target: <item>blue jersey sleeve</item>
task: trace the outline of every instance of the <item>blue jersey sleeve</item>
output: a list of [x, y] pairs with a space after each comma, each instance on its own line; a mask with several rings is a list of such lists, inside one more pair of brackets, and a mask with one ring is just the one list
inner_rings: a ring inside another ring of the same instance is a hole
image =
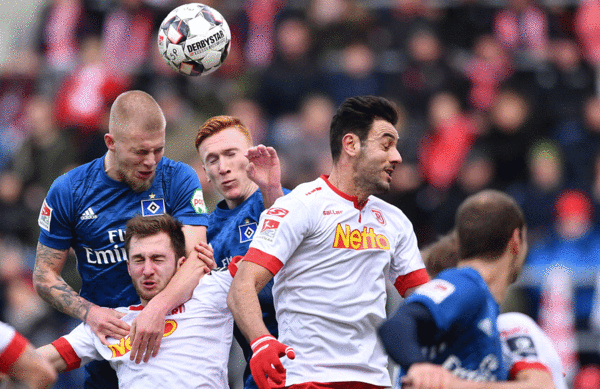
[[171, 215], [178, 219], [183, 225], [197, 225], [208, 226], [208, 210], [204, 200], [200, 181], [195, 171], [189, 165], [179, 162], [174, 164], [172, 169], [170, 190], [168, 198], [171, 203]]
[[39, 242], [44, 245], [58, 250], [62, 250], [70, 248], [72, 243], [73, 235], [72, 221], [74, 209], [72, 193], [72, 186], [70, 178], [68, 174], [64, 174], [56, 179], [49, 190], [41, 208], [38, 220], [38, 224], [40, 228]]
[[475, 319], [475, 315], [486, 303], [485, 293], [483, 293], [479, 284], [474, 280], [469, 277], [454, 272], [452, 273], [442, 273], [435, 279], [424, 285], [415, 291], [406, 301], [406, 303], [415, 302], [423, 304], [430, 312], [440, 332], [438, 336], [441, 336], [450, 330], [452, 326], [458, 323], [467, 323]]

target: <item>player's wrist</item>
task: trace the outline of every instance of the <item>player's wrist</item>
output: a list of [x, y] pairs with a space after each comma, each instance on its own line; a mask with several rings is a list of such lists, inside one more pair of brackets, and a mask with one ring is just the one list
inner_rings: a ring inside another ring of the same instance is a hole
[[277, 341], [277, 339], [273, 336], [269, 334], [265, 335], [262, 335], [257, 337], [252, 341], [251, 341], [250, 345], [253, 352], [259, 347], [265, 343], [265, 342], [274, 340]]

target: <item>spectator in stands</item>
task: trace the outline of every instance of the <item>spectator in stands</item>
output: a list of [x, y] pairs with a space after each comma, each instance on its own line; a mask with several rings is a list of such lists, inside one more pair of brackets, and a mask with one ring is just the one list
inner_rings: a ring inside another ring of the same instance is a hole
[[[568, 189], [562, 192], [555, 203], [554, 210], [555, 217], [553, 234], [532, 247], [526, 264], [531, 267], [534, 274], [539, 275], [537, 279], [541, 280], [550, 267], [557, 263], [573, 272], [595, 272], [600, 266], [600, 235], [594, 228], [593, 219], [594, 209], [589, 195], [580, 190]], [[576, 322], [578, 328], [586, 327], [591, 313], [593, 294], [593, 287], [581, 286], [575, 288], [574, 301], [574, 306]], [[531, 289], [534, 302], [534, 313], [537, 313], [537, 308], [540, 284]]]
[[532, 243], [545, 238], [552, 231], [553, 217], [553, 207], [558, 197], [564, 189], [566, 184], [564, 157], [559, 145], [551, 140], [538, 140], [528, 152], [527, 161], [528, 179], [515, 182], [507, 188], [508, 193], [514, 196], [516, 200], [521, 206], [528, 221], [528, 232], [529, 238]]

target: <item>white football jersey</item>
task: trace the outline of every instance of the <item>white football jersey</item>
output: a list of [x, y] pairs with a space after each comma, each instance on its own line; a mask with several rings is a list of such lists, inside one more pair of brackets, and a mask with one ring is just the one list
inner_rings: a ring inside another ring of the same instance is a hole
[[499, 315], [497, 323], [501, 338], [503, 342], [503, 350], [505, 362], [508, 364], [509, 375], [509, 379], [513, 379], [519, 371], [526, 369], [541, 369], [549, 371], [552, 376], [554, 384], [557, 389], [568, 389], [564, 376], [562, 365], [559, 357], [550, 339], [530, 317], [521, 313], [512, 312]]
[[30, 342], [19, 333], [11, 326], [3, 322], [0, 322], [0, 372], [6, 374], [7, 374], [12, 366], [21, 355], [29, 343]]
[[[112, 343], [110, 347], [103, 345], [87, 324], [81, 324], [70, 333], [52, 343], [67, 363], [69, 371], [93, 360], [107, 360], [116, 371], [120, 388], [140, 389], [153, 388], [201, 388], [212, 389], [229, 388], [227, 363], [232, 340], [233, 324], [233, 317], [225, 302], [232, 280], [230, 272], [226, 270], [213, 272], [202, 277], [191, 299], [167, 315], [165, 319], [165, 330], [158, 354], [146, 363], [137, 364], [131, 361], [129, 352], [131, 348], [129, 336], [120, 340], [108, 339]], [[123, 320], [131, 324], [141, 310], [142, 306], [132, 306], [128, 308], [117, 308], [118, 311], [127, 313]]]
[[263, 212], [254, 238], [244, 259], [261, 265], [275, 274], [273, 292], [279, 328], [279, 340], [295, 349], [295, 360], [282, 359], [287, 371], [286, 385], [308, 382], [333, 382], [356, 381], [389, 387], [388, 359], [376, 334], [377, 327], [386, 317], [386, 276], [402, 294], [410, 287], [421, 285], [428, 280], [411, 223], [399, 209], [373, 196], [361, 207], [356, 199], [338, 191], [323, 176], [313, 182], [302, 184], [287, 195], [278, 199], [271, 208]]

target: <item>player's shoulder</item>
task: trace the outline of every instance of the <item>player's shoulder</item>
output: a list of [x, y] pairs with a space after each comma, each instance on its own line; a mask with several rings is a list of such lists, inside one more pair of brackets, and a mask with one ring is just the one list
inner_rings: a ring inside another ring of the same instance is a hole
[[317, 203], [322, 200], [322, 194], [325, 192], [326, 184], [321, 178], [315, 180], [297, 185], [294, 189], [290, 191], [284, 196], [279, 198], [276, 202], [282, 203], [283, 202], [288, 203], [300, 202], [307, 205]]
[[376, 196], [372, 195], [369, 198], [368, 206], [380, 210], [386, 217], [394, 220], [396, 225], [400, 223], [403, 225], [412, 225], [412, 223], [409, 219], [404, 213], [401, 209], [386, 201]]
[[484, 291], [488, 290], [487, 286], [479, 273], [474, 269], [467, 267], [461, 268], [453, 268], [442, 271], [434, 280], [442, 280], [452, 285], [462, 294], [468, 294], [481, 297], [484, 295]]
[[194, 171], [192, 167], [185, 163], [180, 161], [176, 161], [166, 157], [162, 157], [156, 170], [163, 170], [167, 174], [178, 171]]
[[52, 185], [52, 190], [58, 190], [65, 189], [69, 192], [77, 190], [80, 187], [86, 187], [91, 183], [95, 183], [99, 182], [98, 175], [105, 171], [103, 165], [104, 157], [101, 157], [76, 167], [64, 173], [55, 179]]
[[518, 312], [506, 312], [508, 313], [503, 313], [498, 316], [498, 326], [499, 330], [502, 334], [509, 337], [511, 332], [515, 334], [518, 333], [525, 333], [534, 332], [539, 330], [541, 331], [540, 327], [537, 324], [532, 318], [525, 314]]

